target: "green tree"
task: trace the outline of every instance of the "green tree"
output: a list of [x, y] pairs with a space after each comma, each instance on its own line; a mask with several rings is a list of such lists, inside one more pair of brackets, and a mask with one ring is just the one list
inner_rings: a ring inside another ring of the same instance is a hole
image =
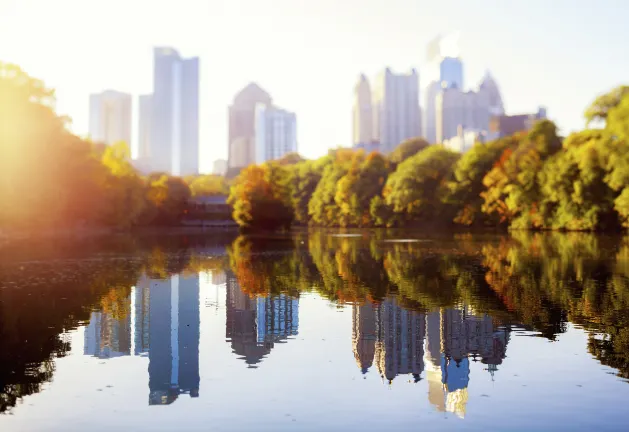
[[390, 153], [388, 158], [393, 165], [397, 165], [428, 147], [430, 145], [425, 139], [420, 137], [412, 138], [406, 140], [401, 143]]

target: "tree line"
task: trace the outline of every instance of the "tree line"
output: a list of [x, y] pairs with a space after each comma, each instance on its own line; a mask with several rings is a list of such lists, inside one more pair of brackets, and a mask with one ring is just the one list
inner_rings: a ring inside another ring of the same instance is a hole
[[30, 76], [17, 66], [0, 62], [0, 203], [0, 229], [32, 229], [86, 226], [95, 227], [129, 228], [134, 226], [178, 224], [187, 211], [187, 205], [191, 197], [227, 193], [227, 185], [221, 176], [200, 176], [180, 178], [163, 173], [141, 174], [132, 166], [130, 151], [126, 142], [106, 145], [78, 137], [68, 130], [69, 120], [55, 112], [55, 93], [40, 81]]
[[587, 128], [564, 137], [559, 136], [556, 125], [548, 120], [540, 120], [528, 131], [476, 145], [463, 155], [451, 151], [440, 145], [430, 145], [420, 137], [402, 142], [390, 155], [345, 149], [333, 150], [318, 160], [303, 160], [293, 157], [244, 168], [231, 189], [230, 200], [234, 208], [234, 219], [241, 227], [249, 229], [263, 228], [268, 229], [287, 227], [293, 224], [329, 227], [389, 227], [428, 226], [499, 227], [518, 229], [587, 231], [620, 229], [629, 225], [629, 87], [623, 85], [595, 99], [585, 113]]

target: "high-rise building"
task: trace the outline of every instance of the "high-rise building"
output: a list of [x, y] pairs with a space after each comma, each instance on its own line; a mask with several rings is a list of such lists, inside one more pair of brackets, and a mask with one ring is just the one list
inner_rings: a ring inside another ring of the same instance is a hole
[[242, 168], [255, 163], [255, 137], [256, 115], [256, 105], [261, 104], [272, 106], [272, 99], [270, 95], [255, 83], [251, 83], [235, 95], [232, 105], [229, 108], [229, 127], [228, 150], [228, 169], [238, 168]]
[[442, 88], [440, 81], [432, 81], [426, 89], [426, 98], [424, 108], [424, 117], [425, 121], [424, 128], [424, 135], [427, 141], [431, 144], [437, 143], [436, 124], [436, 99]]
[[151, 170], [155, 172], [163, 172], [181, 176], [198, 174], [199, 167], [199, 62], [198, 58], [183, 59], [175, 49], [161, 47], [154, 49], [154, 83], [151, 108], [150, 147]]
[[294, 113], [262, 104], [257, 104], [255, 114], [255, 163], [259, 164], [271, 160], [276, 160], [289, 153], [293, 152], [297, 152], [296, 117]]
[[151, 155], [150, 136], [151, 129], [152, 105], [152, 95], [150, 94], [139, 96], [138, 125], [138, 137], [139, 139], [137, 160], [149, 160]]
[[131, 140], [132, 97], [128, 94], [110, 90], [100, 93], [90, 95], [90, 112], [89, 133], [92, 141], [103, 143], [110, 145], [122, 141], [131, 146]]
[[415, 68], [408, 74], [395, 74], [388, 68], [376, 78], [372, 91], [374, 117], [374, 139], [380, 142], [380, 151], [387, 154], [405, 139], [421, 136], [421, 119], [419, 103], [419, 76]]
[[491, 115], [500, 115], [504, 113], [504, 109], [501, 96], [497, 85], [493, 78], [487, 73], [481, 82], [477, 91], [464, 91], [455, 87], [443, 88], [437, 95], [435, 103], [436, 109], [436, 142], [443, 142], [457, 136], [461, 127], [465, 130], [473, 130], [483, 134], [488, 132]]
[[442, 87], [455, 87], [460, 89], [464, 89], [463, 76], [463, 64], [460, 58], [456, 57], [444, 57], [439, 64], [439, 70], [440, 74], [439, 78]]
[[373, 140], [373, 121], [372, 98], [371, 88], [367, 77], [362, 73], [355, 87], [354, 92], [353, 121], [353, 142], [354, 146], [369, 146]]

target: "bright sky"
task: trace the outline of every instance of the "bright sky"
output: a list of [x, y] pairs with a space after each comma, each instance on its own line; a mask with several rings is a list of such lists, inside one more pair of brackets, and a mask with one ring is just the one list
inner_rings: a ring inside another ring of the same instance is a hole
[[508, 113], [535, 111], [538, 105], [545, 105], [564, 133], [583, 126], [582, 111], [596, 95], [629, 80], [629, 27], [625, 21], [629, 13], [629, 1], [621, 0], [333, 0], [0, 0], [0, 61], [16, 63], [57, 90], [58, 110], [73, 119], [73, 130], [80, 135], [88, 132], [88, 94], [108, 88], [139, 94], [149, 92], [152, 87], [152, 47], [159, 44], [175, 47], [185, 56], [201, 57], [201, 171], [210, 171], [213, 159], [227, 157], [227, 108], [236, 92], [250, 81], [256, 81], [272, 95], [277, 105], [298, 113], [298, 150], [307, 157], [321, 156], [329, 147], [351, 144], [352, 89], [361, 71], [371, 76], [387, 65], [401, 72], [417, 66], [424, 86], [432, 76], [425, 64], [426, 45], [436, 34], [457, 30], [461, 32], [461, 53], [464, 60], [466, 86], [475, 85], [489, 68], [501, 89]]

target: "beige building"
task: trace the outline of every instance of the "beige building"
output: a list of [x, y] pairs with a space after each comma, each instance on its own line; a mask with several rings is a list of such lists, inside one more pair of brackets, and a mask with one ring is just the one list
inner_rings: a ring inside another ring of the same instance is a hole
[[358, 82], [355, 87], [354, 92], [353, 121], [353, 144], [370, 144], [373, 140], [373, 121], [372, 98], [371, 88], [368, 80], [365, 75], [361, 75]]
[[272, 99], [270, 95], [255, 83], [250, 83], [236, 95], [232, 104], [229, 108], [228, 169], [237, 168], [242, 168], [255, 163], [255, 137], [256, 115], [256, 105], [261, 104], [272, 106]]
[[90, 109], [89, 134], [92, 141], [103, 143], [110, 145], [122, 141], [126, 142], [130, 147], [131, 143], [132, 95], [111, 90], [108, 90], [101, 93], [90, 95]]

